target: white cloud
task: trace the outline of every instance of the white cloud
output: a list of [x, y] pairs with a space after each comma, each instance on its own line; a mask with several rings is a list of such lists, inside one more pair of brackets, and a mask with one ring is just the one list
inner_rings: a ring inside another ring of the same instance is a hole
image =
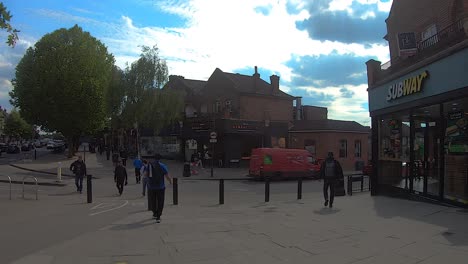
[[[360, 85], [353, 85], [331, 86], [322, 88], [314, 87], [315, 86], [298, 87], [298, 89], [305, 90], [311, 97], [327, 98], [323, 101], [316, 102], [321, 105], [326, 104], [328, 109], [328, 118], [333, 119], [355, 121], [363, 125], [370, 125], [370, 119], [368, 109], [364, 107], [367, 105], [368, 101], [367, 84], [362, 84]], [[353, 92], [353, 96], [344, 96], [340, 90], [344, 88]]]

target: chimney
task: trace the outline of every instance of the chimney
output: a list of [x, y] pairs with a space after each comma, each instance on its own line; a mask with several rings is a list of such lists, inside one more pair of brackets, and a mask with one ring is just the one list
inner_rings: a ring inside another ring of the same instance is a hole
[[260, 74], [258, 73], [258, 69], [256, 65], [254, 68], [255, 69], [255, 73], [252, 75], [255, 77], [260, 78]]
[[374, 85], [378, 80], [381, 70], [381, 62], [372, 59], [366, 62], [367, 67], [367, 71], [368, 83], [369, 88], [373, 87]]
[[296, 120], [302, 120], [302, 106], [301, 99], [303, 98], [299, 97], [296, 97], [296, 109], [295, 107], [296, 113]]
[[279, 81], [280, 77], [276, 75], [271, 75], [270, 78], [272, 94], [278, 92], [279, 90]]

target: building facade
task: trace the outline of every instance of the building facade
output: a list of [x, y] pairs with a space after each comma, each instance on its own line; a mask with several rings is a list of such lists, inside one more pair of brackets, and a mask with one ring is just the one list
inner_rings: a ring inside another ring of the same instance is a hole
[[270, 76], [270, 83], [263, 80], [255, 67], [254, 75], [244, 75], [224, 72], [217, 68], [207, 81], [192, 80], [179, 76], [170, 76], [169, 81], [163, 89], [174, 89], [180, 91], [184, 94], [185, 107], [184, 114], [185, 118], [181, 124], [180, 137], [184, 143], [181, 150], [188, 161], [193, 154], [202, 153], [208, 153], [208, 157], [212, 158], [217, 165], [228, 166], [232, 163], [240, 163], [243, 159], [247, 161], [253, 148], [264, 147], [287, 147], [288, 128], [293, 118], [293, 103], [296, 98], [279, 90], [279, 76], [274, 75]]
[[328, 120], [325, 116], [325, 119], [305, 120], [300, 120], [294, 121], [294, 124], [289, 131], [289, 146], [292, 148], [307, 149], [314, 157], [323, 159], [326, 158], [328, 152], [333, 152], [335, 159], [339, 161], [345, 171], [357, 171], [362, 170], [363, 166], [367, 163], [370, 158], [369, 153], [369, 140], [370, 128], [361, 125], [353, 121]]
[[385, 38], [389, 43], [391, 62], [384, 64], [374, 60], [367, 61], [369, 109], [372, 120], [372, 194], [386, 193], [417, 197], [453, 203], [464, 206], [468, 205], [468, 66], [468, 0], [440, 0], [436, 1], [414, 0], [394, 0], [387, 22], [387, 34]]

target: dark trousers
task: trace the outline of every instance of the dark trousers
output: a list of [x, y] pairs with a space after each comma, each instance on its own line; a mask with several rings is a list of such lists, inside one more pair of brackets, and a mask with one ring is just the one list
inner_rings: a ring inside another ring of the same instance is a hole
[[153, 216], [157, 217], [159, 219], [162, 214], [162, 210], [163, 212], [165, 193], [165, 189], [154, 190], [148, 189], [149, 202], [149, 206], [150, 208], [153, 212]]
[[117, 188], [119, 192], [119, 194], [122, 194], [123, 193], [124, 183], [123, 181], [117, 181], [116, 184]]
[[126, 166], [126, 160], [128, 159], [124, 158], [121, 158], [122, 162], [122, 165], [125, 166]]
[[[325, 200], [330, 202], [330, 204], [333, 204], [335, 193], [336, 180], [332, 179], [325, 179], [324, 182], [323, 190], [324, 198]], [[330, 188], [330, 198], [328, 194], [328, 189]]]
[[77, 191], [81, 192], [82, 190], [83, 184], [83, 180], [84, 176], [82, 175], [75, 175], [75, 183], [77, 190]]
[[140, 172], [140, 168], [135, 168], [135, 171], [136, 183], [140, 183], [141, 179]]
[[110, 158], [110, 152], [106, 152], [106, 157], [108, 161]]

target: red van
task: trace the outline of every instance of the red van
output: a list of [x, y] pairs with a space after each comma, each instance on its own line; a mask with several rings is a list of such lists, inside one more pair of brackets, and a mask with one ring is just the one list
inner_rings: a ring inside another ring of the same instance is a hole
[[250, 162], [249, 173], [249, 177], [279, 177], [277, 178], [286, 177], [304, 177], [319, 178], [319, 174], [322, 161], [323, 160], [314, 158], [307, 150], [301, 149], [264, 148], [258, 148], [252, 150]]

